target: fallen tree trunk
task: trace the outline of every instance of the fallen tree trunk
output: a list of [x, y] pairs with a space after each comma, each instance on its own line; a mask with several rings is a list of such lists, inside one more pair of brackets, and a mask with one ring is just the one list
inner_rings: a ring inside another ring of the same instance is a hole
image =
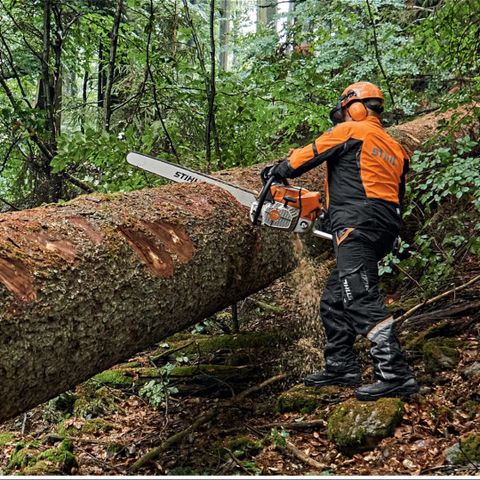
[[290, 235], [252, 227], [248, 218], [248, 211], [224, 191], [209, 185], [178, 185], [111, 196], [93, 195], [81, 197], [65, 205], [54, 205], [2, 215], [0, 221], [0, 381], [2, 394], [0, 420], [6, 419], [46, 400], [162, 339], [265, 287], [295, 266], [296, 258]]

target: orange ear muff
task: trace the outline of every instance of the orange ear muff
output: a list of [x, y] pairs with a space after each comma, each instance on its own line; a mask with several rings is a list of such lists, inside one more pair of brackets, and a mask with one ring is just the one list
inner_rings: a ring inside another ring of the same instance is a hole
[[355, 121], [361, 121], [367, 118], [368, 114], [367, 110], [363, 103], [361, 101], [357, 101], [352, 103], [347, 107], [347, 111], [351, 118]]

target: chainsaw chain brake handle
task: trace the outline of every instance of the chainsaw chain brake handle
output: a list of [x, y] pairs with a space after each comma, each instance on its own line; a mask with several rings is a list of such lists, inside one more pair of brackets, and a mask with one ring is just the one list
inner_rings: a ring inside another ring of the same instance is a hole
[[258, 225], [258, 220], [262, 210], [262, 208], [266, 200], [269, 193], [272, 201], [273, 199], [271, 196], [271, 187], [275, 179], [275, 176], [270, 176], [264, 184], [257, 201], [257, 206], [253, 216], [252, 221], [253, 225]]

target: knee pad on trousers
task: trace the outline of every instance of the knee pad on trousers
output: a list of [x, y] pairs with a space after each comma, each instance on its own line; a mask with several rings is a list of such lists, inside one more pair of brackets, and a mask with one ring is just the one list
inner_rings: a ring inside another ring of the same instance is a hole
[[363, 264], [362, 264], [347, 272], [341, 272], [340, 279], [341, 284], [343, 301], [344, 305], [349, 305], [357, 299], [362, 297], [368, 293], [370, 286], [366, 270]]

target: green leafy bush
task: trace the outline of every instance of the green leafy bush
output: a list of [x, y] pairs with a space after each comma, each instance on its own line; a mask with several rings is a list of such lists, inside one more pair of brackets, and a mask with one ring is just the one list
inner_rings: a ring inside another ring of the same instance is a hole
[[[478, 154], [480, 143], [468, 137], [462, 137], [449, 146], [442, 146], [428, 152], [416, 152], [412, 158], [411, 167], [412, 174], [407, 188], [408, 206], [403, 217], [407, 222], [413, 217], [419, 227], [411, 246], [403, 244], [399, 257], [387, 256], [380, 267], [380, 274], [391, 273], [392, 265], [396, 265], [410, 276], [418, 279], [424, 296], [451, 282], [457, 262], [467, 254], [480, 256], [480, 158]], [[408, 247], [410, 256], [400, 262], [402, 256]]]

